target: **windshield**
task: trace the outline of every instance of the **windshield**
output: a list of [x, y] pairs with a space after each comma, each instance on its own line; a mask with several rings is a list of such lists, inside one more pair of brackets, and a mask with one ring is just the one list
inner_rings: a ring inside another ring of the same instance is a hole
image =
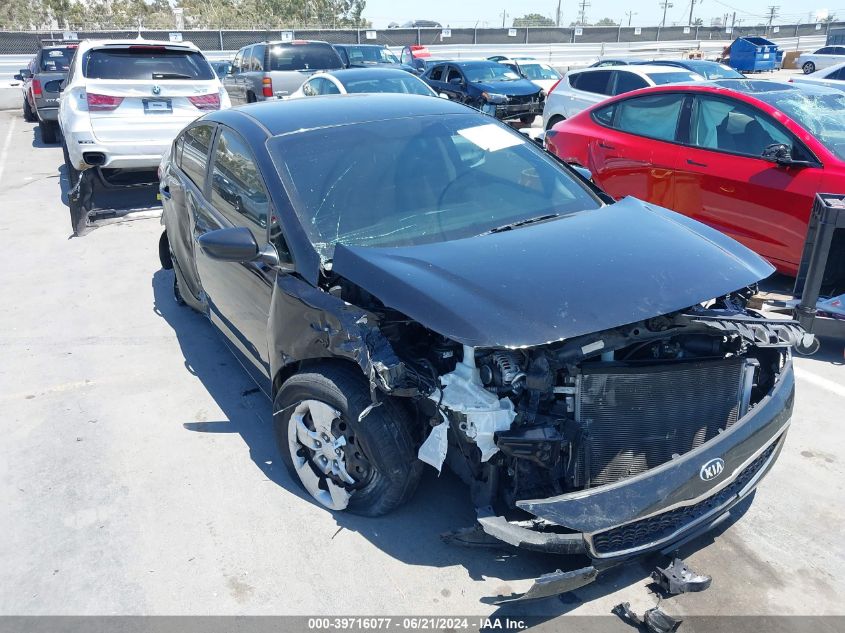
[[82, 64], [83, 76], [94, 79], [127, 80], [171, 79], [182, 80], [212, 80], [216, 75], [202, 54], [196, 51], [169, 49], [160, 46], [138, 45], [125, 48], [93, 49], [88, 52]]
[[519, 67], [527, 79], [532, 80], [556, 80], [561, 78], [561, 75], [551, 67], [545, 64], [535, 63], [520, 63]]
[[426, 84], [408, 73], [400, 71], [408, 77], [386, 77], [366, 79], [346, 79], [343, 83], [345, 88], [348, 93], [395, 93], [414, 94], [428, 96], [432, 96], [434, 93]]
[[745, 78], [744, 75], [727, 65], [719, 63], [711, 63], [690, 61], [688, 64], [690, 69], [709, 80], [726, 79], [740, 79]]
[[71, 61], [77, 48], [62, 48], [60, 49], [46, 49], [41, 52], [40, 69], [43, 72], [64, 72], [68, 71]]
[[497, 227], [522, 220], [599, 208], [600, 202], [578, 181], [528, 139], [481, 114], [469, 113], [402, 118], [305, 131], [270, 139], [268, 147], [306, 233], [324, 261], [332, 258], [335, 243], [359, 246], [403, 246], [453, 240], [482, 234]]
[[778, 92], [756, 93], [755, 97], [777, 108], [808, 131], [823, 145], [840, 159], [845, 160], [845, 94], [815, 93], [803, 89]]
[[399, 59], [386, 48], [371, 46], [347, 46], [345, 49], [349, 59], [349, 64], [399, 64]]
[[309, 44], [283, 44], [273, 45], [270, 49], [270, 61], [269, 70], [274, 71], [326, 70], [339, 69], [343, 66], [340, 58], [333, 48], [327, 44], [307, 43]]
[[647, 75], [655, 85], [660, 85], [672, 83], [684, 83], [703, 80], [702, 76], [694, 72], [685, 70], [679, 70], [673, 72], [647, 73]]
[[492, 62], [488, 65], [481, 65], [463, 66], [462, 69], [468, 81], [473, 82], [511, 81], [520, 79], [519, 75], [515, 72], [507, 67], [497, 63]]

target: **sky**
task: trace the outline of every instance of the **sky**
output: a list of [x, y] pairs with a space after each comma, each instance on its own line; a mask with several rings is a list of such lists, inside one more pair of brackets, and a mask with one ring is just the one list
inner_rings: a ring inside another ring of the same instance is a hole
[[[456, 28], [477, 26], [502, 27], [502, 12], [507, 12], [506, 26], [511, 27], [513, 18], [536, 12], [553, 18], [557, 4], [556, 0], [527, 1], [483, 0], [367, 0], [363, 16], [372, 22], [375, 28], [386, 28], [390, 22], [402, 23], [415, 19], [434, 20]], [[632, 4], [629, 0], [587, 0], [591, 4], [586, 8], [587, 22], [594, 22], [606, 17], [627, 23], [626, 11], [635, 11], [631, 22], [633, 26], [657, 25], [662, 19], [661, 0], [640, 1]], [[776, 4], [780, 0], [696, 0], [693, 17], [701, 17], [708, 26], [711, 18], [737, 12], [737, 20], [742, 19], [742, 24], [755, 24], [766, 21], [769, 5]], [[845, 20], [845, 1], [834, 0], [842, 5], [828, 6], [800, 5], [801, 12], [795, 3], [782, 2], [774, 23], [808, 22], [818, 11], [827, 11]], [[687, 25], [691, 0], [670, 0], [671, 7], [667, 11], [667, 25], [674, 23]], [[568, 25], [576, 19], [578, 12], [578, 0], [562, 0], [562, 25]]]

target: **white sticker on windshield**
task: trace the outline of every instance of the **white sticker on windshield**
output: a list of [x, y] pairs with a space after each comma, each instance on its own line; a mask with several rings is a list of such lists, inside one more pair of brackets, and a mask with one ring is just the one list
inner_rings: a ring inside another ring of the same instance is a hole
[[503, 129], [498, 124], [486, 124], [479, 126], [459, 130], [458, 134], [484, 150], [494, 152], [506, 148], [526, 143], [527, 141], [522, 138]]

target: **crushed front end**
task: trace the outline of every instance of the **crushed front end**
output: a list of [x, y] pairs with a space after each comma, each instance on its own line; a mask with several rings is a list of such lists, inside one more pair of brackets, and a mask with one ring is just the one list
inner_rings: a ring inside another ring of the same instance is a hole
[[532, 590], [534, 598], [570, 590], [595, 579], [595, 571], [634, 556], [669, 547], [711, 528], [756, 487], [778, 456], [790, 421], [794, 392], [790, 348], [804, 333], [794, 321], [770, 321], [744, 307], [748, 291], [663, 316], [547, 345], [517, 349], [485, 349], [459, 345], [432, 334], [409, 364], [418, 375], [429, 374], [439, 386], [417, 403], [430, 428], [418, 456], [439, 470], [445, 462], [470, 485], [483, 534], [517, 547], [557, 554], [583, 554], [592, 559], [593, 566], [571, 572], [547, 575]]

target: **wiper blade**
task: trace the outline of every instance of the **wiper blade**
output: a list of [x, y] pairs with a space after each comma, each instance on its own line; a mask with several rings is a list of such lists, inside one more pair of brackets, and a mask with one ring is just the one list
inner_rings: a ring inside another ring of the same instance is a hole
[[496, 227], [482, 233], [480, 235], [485, 235], [507, 231], [527, 225], [546, 221], [560, 217], [560, 213], [552, 213], [530, 218], [516, 221]]
[[193, 79], [193, 77], [188, 75], [177, 73], [152, 73], [152, 79]]

